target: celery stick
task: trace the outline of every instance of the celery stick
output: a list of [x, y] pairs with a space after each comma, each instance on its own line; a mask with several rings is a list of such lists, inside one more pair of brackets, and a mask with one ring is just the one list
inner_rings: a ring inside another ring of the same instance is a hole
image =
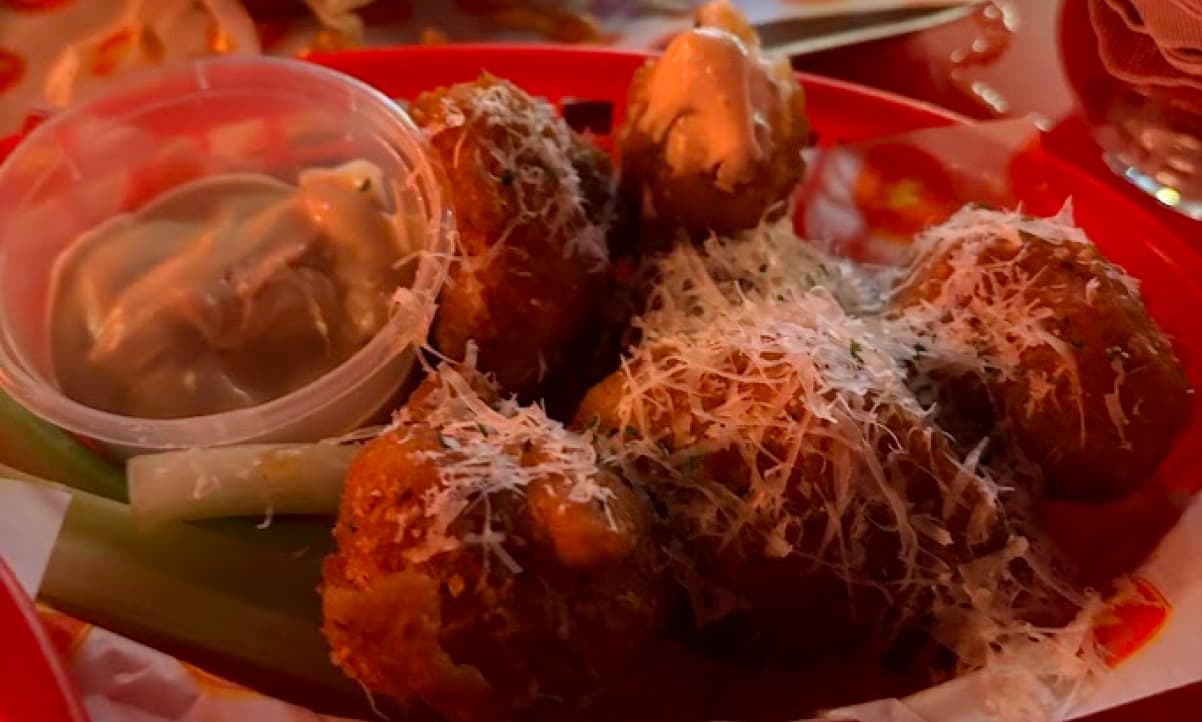
[[0, 462], [28, 473], [111, 499], [124, 500], [127, 496], [125, 479], [121, 469], [108, 463], [74, 440], [70, 435], [31, 414], [5, 394], [0, 391]]
[[334, 551], [334, 541], [331, 532], [335, 520], [329, 516], [293, 516], [262, 518], [226, 518], [195, 521], [187, 525], [216, 533], [239, 542], [301, 557], [321, 557]]
[[356, 450], [352, 445], [320, 444], [260, 444], [178, 451], [136, 456], [127, 465], [131, 504], [138, 519], [150, 522], [174, 521], [236, 516], [270, 517], [286, 514], [332, 514], [336, 512], [345, 476]]
[[[64, 612], [198, 664], [212, 672], [278, 697], [331, 714], [366, 716], [370, 714], [363, 692], [330, 664], [326, 645], [320, 634], [320, 603], [316, 590], [320, 577], [320, 556], [300, 556], [241, 541], [213, 530], [185, 524], [138, 525], [128, 506], [73, 489], [72, 500], [43, 581], [40, 599]], [[51, 484], [16, 470], [0, 467], [0, 475]]]

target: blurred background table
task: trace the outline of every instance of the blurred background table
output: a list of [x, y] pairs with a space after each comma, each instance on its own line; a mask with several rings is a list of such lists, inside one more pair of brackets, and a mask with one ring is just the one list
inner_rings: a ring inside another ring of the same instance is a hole
[[[794, 63], [799, 70], [830, 76], [920, 99], [977, 119], [1034, 115], [1047, 132], [1045, 144], [1052, 152], [1071, 161], [1129, 195], [1202, 252], [1202, 224], [1169, 211], [1116, 176], [1103, 163], [1100, 149], [1093, 143], [1083, 122], [1077, 117], [1075, 95], [1064, 69], [1059, 40], [1061, 12], [1071, 32], [1092, 33], [1085, 3], [1079, 0], [1000, 0], [982, 5], [978, 12], [962, 20], [917, 33], [839, 48], [799, 58]], [[1014, 29], [1012, 33], [992, 34], [997, 23], [985, 16], [1003, 12]], [[976, 52], [981, 59], [957, 64], [953, 58]]]

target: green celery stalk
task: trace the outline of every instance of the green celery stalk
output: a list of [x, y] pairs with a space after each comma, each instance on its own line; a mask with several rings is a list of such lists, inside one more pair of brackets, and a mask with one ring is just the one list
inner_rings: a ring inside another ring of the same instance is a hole
[[[275, 548], [272, 543], [247, 543], [253, 532], [264, 533], [252, 526], [218, 529], [179, 523], [150, 526], [138, 524], [127, 505], [70, 488], [72, 499], [42, 584], [40, 599], [65, 613], [166, 652], [259, 691], [330, 714], [363, 717], [372, 715], [365, 694], [330, 663], [327, 646], [319, 631], [320, 601], [317, 593], [321, 556], [313, 553], [299, 554]], [[63, 487], [17, 470], [0, 466], [0, 476]], [[298, 528], [320, 533], [315, 544], [329, 538], [329, 519], [322, 526], [310, 519]]]
[[127, 496], [125, 477], [121, 469], [108, 463], [73, 439], [70, 435], [30, 413], [4, 393], [0, 391], [0, 462], [33, 475], [62, 483], [75, 488], [111, 499], [125, 500]]
[[137, 518], [150, 522], [164, 522], [227, 517], [302, 514], [336, 514], [345, 476], [356, 452], [355, 446], [324, 443], [304, 444], [247, 444], [218, 448], [182, 450], [134, 456], [127, 464], [130, 503]]

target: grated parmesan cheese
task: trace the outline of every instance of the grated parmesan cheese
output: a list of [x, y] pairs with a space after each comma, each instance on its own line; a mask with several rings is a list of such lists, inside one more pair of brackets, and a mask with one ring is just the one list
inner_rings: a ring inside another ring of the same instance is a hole
[[[906, 454], [907, 439], [916, 435], [937, 455], [942, 445], [923, 434], [925, 412], [913, 397], [896, 362], [869, 342], [864, 323], [848, 317], [828, 293], [819, 290], [798, 295], [787, 303], [746, 300], [741, 306], [715, 314], [705, 326], [651, 333], [623, 366], [624, 390], [608, 426], [635, 431], [613, 436], [612, 460], [630, 477], [673, 494], [680, 489], [690, 500], [685, 512], [702, 536], [718, 536], [729, 544], [749, 530], [771, 557], [797, 553], [823, 557], [826, 547], [836, 545], [841, 559], [826, 559], [850, 573], [864, 564], [863, 538], [847, 538], [848, 534], [863, 534], [876, 525], [868, 516], [886, 509], [899, 535], [900, 555], [911, 569], [898, 585], [914, 584], [924, 543], [911, 524], [904, 480], [898, 480], [892, 455]], [[947, 539], [945, 525], [962, 508], [985, 504], [994, 513], [976, 516], [960, 534], [979, 543], [989, 538], [1001, 512], [995, 486], [970, 470], [965, 479], [951, 478], [942, 514], [923, 521], [927, 538]], [[696, 458], [721, 451], [734, 452], [749, 490], [733, 494], [730, 479], [716, 479], [698, 495], [703, 479], [689, 466]], [[828, 527], [816, 544], [806, 536], [811, 516], [824, 518]], [[804, 469], [821, 468], [820, 477], [806, 477]]]
[[1113, 347], [1106, 350], [1110, 358], [1110, 365], [1115, 373], [1113, 388], [1103, 396], [1105, 406], [1109, 417], [1118, 435], [1120, 447], [1129, 450], [1133, 448], [1126, 435], [1126, 431], [1129, 421], [1123, 409], [1120, 395], [1122, 386], [1126, 378], [1126, 371], [1124, 361], [1125, 353], [1120, 347]]
[[[1048, 283], [1043, 277], [1045, 264], [1056, 262], [1087, 265], [1093, 276], [1085, 285], [1083, 301], [1093, 306], [1104, 280], [1138, 299], [1138, 282], [1097, 255], [1083, 231], [1071, 223], [1071, 206], [1066, 205], [1056, 217], [1034, 219], [1020, 213], [965, 207], [944, 224], [927, 230], [915, 239], [913, 261], [891, 292], [892, 300], [901, 310], [882, 319], [877, 335], [890, 345], [895, 358], [909, 358], [921, 385], [949, 377], [976, 376], [988, 386], [999, 380], [1027, 384], [1027, 397], [1021, 411], [1029, 419], [1049, 403], [1063, 403], [1056, 391], [1064, 383], [1076, 422], [1081, 445], [1085, 443], [1087, 430], [1085, 395], [1073, 339], [1054, 325], [1063, 320], [1063, 311], [1048, 303]], [[1126, 419], [1117, 400], [1125, 375], [1116, 367], [1115, 389], [1104, 398], [1110, 419], [1124, 444]], [[1030, 367], [1029, 356], [1040, 352], [1040, 368]], [[921, 345], [925, 352], [922, 359], [912, 359], [914, 348]], [[1051, 247], [1053, 256], [1045, 259], [1041, 255]], [[1036, 245], [1028, 241], [1032, 236], [1042, 242]]]
[[607, 236], [611, 213], [590, 214], [585, 206], [586, 197], [580, 175], [572, 162], [573, 146], [580, 142], [547, 101], [529, 97], [514, 85], [485, 75], [475, 84], [457, 86], [439, 99], [441, 115], [424, 124], [424, 130], [433, 139], [446, 132], [459, 132], [451, 162], [456, 167], [465, 161], [462, 154], [469, 138], [473, 139], [474, 165], [482, 169], [496, 168], [493, 180], [498, 186], [511, 188], [517, 212], [482, 259], [466, 258], [464, 263], [481, 262], [485, 264], [498, 253], [508, 235], [519, 225], [537, 223], [545, 229], [548, 238], [562, 237], [564, 257], [592, 260], [600, 270], [608, 261]]
[[[431, 372], [423, 388], [426, 392], [417, 403], [406, 404], [397, 415], [390, 430], [405, 430], [417, 427], [434, 429], [440, 448], [422, 453], [438, 471], [439, 484], [428, 489], [421, 505], [424, 515], [419, 542], [405, 549], [406, 559], [416, 564], [468, 545], [483, 548], [486, 562], [495, 556], [510, 573], [520, 573], [521, 567], [505, 547], [506, 534], [495, 526], [491, 500], [500, 495], [524, 495], [532, 483], [552, 483], [566, 504], [599, 504], [615, 530], [617, 525], [607, 507], [615, 492], [600, 483], [597, 453], [588, 439], [572, 432], [548, 416], [541, 406], [521, 406], [514, 399], [502, 397], [497, 387], [475, 371], [471, 355], [462, 369], [446, 362]], [[466, 533], [457, 533], [456, 524], [469, 510], [483, 506], [482, 527]], [[397, 517], [397, 539], [403, 538], [415, 519]], [[400, 434], [398, 443], [408, 436]]]
[[[802, 246], [782, 227], [758, 229], [749, 239], [710, 239], [702, 250], [681, 246], [655, 262], [649, 312], [636, 322], [645, 336], [623, 365], [618, 397], [583, 407], [597, 412], [603, 458], [665, 505], [669, 523], [692, 539], [675, 557], [700, 619], [709, 621], [731, 609], [731, 598], [696, 570], [698, 548], [740, 549], [742, 554], [772, 559], [796, 557], [837, 572], [849, 585], [881, 588], [900, 605], [902, 618], [929, 619], [934, 637], [955, 652], [962, 672], [982, 669], [993, 692], [988, 702], [1001, 720], [1046, 720], [1101, 669], [1087, 628], [1097, 600], [1062, 583], [1036, 533], [1010, 511], [1024, 506], [1009, 479], [979, 465], [985, 442], [960, 458], [910, 390], [906, 372], [917, 342], [936, 344], [922, 324], [900, 327], [901, 341], [888, 335], [896, 330], [878, 318], [851, 318], [840, 304], [861, 305], [867, 293], [834, 293], [839, 281], [824, 273], [822, 256]], [[901, 570], [883, 575], [869, 566], [871, 539], [894, 536]], [[1072, 625], [1041, 627], [1031, 621], [1066, 607], [1081, 610]], [[1000, 314], [1038, 313], [1037, 309], [1016, 304]], [[918, 480], [929, 476], [936, 484], [934, 501]], [[804, 270], [823, 272], [823, 278], [806, 279]], [[805, 583], [805, 579], [780, 580], [782, 587]], [[1019, 326], [1044, 339], [1037, 326]]]
[[862, 272], [845, 259], [834, 257], [815, 245], [798, 239], [789, 219], [781, 219], [726, 237], [713, 235], [698, 247], [681, 242], [664, 254], [650, 258], [639, 271], [652, 288], [647, 300], [647, 310], [637, 322], [641, 328], [666, 330], [704, 327], [718, 315], [732, 310], [745, 301], [783, 301], [816, 287], [826, 288], [845, 309], [862, 309], [871, 307], [879, 292], [871, 275]]

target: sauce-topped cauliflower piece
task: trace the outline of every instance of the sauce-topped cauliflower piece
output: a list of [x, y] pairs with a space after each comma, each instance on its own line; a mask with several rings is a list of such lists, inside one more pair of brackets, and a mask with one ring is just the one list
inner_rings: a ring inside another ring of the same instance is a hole
[[618, 137], [624, 181], [629, 192], [640, 197], [645, 213], [670, 232], [680, 227], [694, 235], [731, 232], [756, 226], [762, 219], [779, 217], [788, 210], [793, 192], [805, 168], [800, 154], [810, 138], [803, 93], [786, 58], [765, 57], [750, 26], [729, 1], [720, 0], [703, 5], [697, 12], [697, 27], [674, 38], [662, 55], [637, 71], [630, 88], [628, 114]]

